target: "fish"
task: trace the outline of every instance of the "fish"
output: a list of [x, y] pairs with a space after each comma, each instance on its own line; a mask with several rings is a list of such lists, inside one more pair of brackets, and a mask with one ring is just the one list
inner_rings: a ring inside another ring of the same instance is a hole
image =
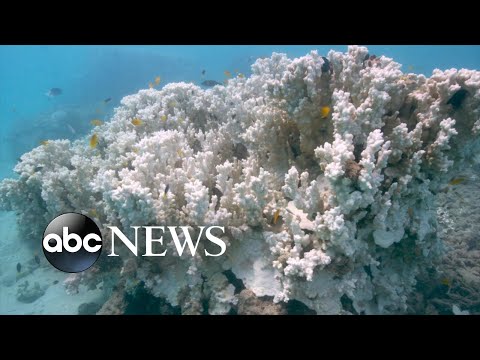
[[72, 125], [66, 124], [68, 129], [73, 133], [71, 134], [76, 134], [76, 133], [75, 129], [71, 126]]
[[232, 78], [232, 75], [230, 71], [226, 70], [227, 71], [224, 71], [225, 76], [230, 78], [231, 76]]
[[49, 97], [53, 97], [61, 95], [63, 93], [62, 89], [58, 88], [51, 88], [45, 95]]
[[34, 257], [35, 262], [39, 265], [40, 265], [40, 258], [37, 253], [36, 253]]
[[155, 85], [159, 85], [160, 81], [161, 81], [161, 77], [159, 76], [157, 76], [154, 81]]
[[103, 124], [103, 121], [102, 121], [98, 119], [95, 119], [90, 122], [93, 126], [99, 126]]
[[41, 142], [40, 140], [40, 145], [46, 146], [49, 142], [48, 140], [42, 140]]
[[167, 118], [167, 116], [166, 115], [162, 115], [161, 118], [162, 121], [166, 122]]
[[469, 93], [468, 91], [462, 88], [461, 88], [448, 100], [447, 104], [451, 104], [454, 110], [457, 110], [462, 104], [466, 97]]
[[233, 148], [233, 156], [237, 158], [238, 160], [242, 160], [248, 158], [249, 154], [248, 150], [245, 145], [244, 145], [241, 143], [236, 143]]
[[149, 87], [150, 89], [154, 87], [154, 84], [151, 82], [149, 82]]
[[441, 282], [441, 284], [446, 286], [451, 287], [451, 281], [450, 279], [445, 277], [446, 278], [442, 278], [440, 282]]
[[16, 267], [17, 271], [17, 273], [20, 273], [21, 271], [22, 266], [21, 263], [17, 263]]
[[241, 78], [245, 78], [244, 74], [240, 73], [238, 73], [238, 77]]
[[276, 225], [276, 223], [277, 223], [280, 216], [280, 209], [277, 209], [274, 214], [273, 217], [273, 224]]
[[89, 216], [94, 217], [98, 217], [98, 211], [97, 213], [96, 209], [90, 209], [88, 213]]
[[164, 191], [163, 198], [164, 200], [167, 199], [167, 194], [169, 190], [169, 184], [167, 184]]
[[112, 99], [113, 98], [108, 97], [110, 98], [107, 98], [102, 102], [106, 103], [110, 102]]
[[322, 73], [326, 73], [330, 71], [330, 62], [326, 57], [322, 56], [323, 64], [321, 66], [321, 71]]
[[455, 178], [451, 180], [448, 184], [449, 185], [457, 185], [464, 182], [467, 179], [464, 177], [457, 177], [459, 178]]
[[322, 108], [321, 106], [320, 112], [321, 110], [321, 115], [322, 119], [323, 119], [327, 118], [330, 113], [331, 109], [329, 106], [323, 106]]
[[206, 70], [202, 70], [201, 75], [204, 76], [206, 72]]
[[134, 118], [131, 122], [134, 126], [139, 126], [143, 124], [143, 121], [142, 120], [138, 118]]
[[59, 281], [58, 280], [54, 280], [53, 283], [53, 285], [55, 285], [59, 283]]
[[408, 213], [410, 217], [414, 217], [413, 216], [414, 213], [412, 208], [408, 208]]
[[222, 85], [222, 84], [214, 80], [206, 80], [202, 82], [201, 85], [208, 87], [212, 87], [218, 85]]
[[93, 134], [91, 138], [90, 137], [90, 141], [89, 144], [92, 149], [97, 147], [98, 141], [98, 136], [97, 134]]
[[34, 172], [36, 172], [40, 171], [45, 167], [43, 166], [37, 166], [34, 168]]
[[179, 157], [183, 157], [184, 154], [182, 150], [180, 148], [178, 151], [177, 149], [177, 154]]
[[413, 65], [409, 65], [407, 68], [408, 71], [413, 71], [414, 70], [414, 66]]

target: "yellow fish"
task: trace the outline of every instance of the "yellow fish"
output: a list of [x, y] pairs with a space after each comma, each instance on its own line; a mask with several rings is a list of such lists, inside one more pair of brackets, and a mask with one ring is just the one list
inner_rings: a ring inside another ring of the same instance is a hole
[[182, 150], [180, 148], [178, 151], [177, 149], [177, 154], [179, 157], [183, 157], [183, 155], [184, 155]]
[[245, 77], [244, 74], [240, 73], [238, 75], [239, 78], [244, 78]]
[[98, 217], [98, 213], [97, 213], [96, 209], [91, 209], [88, 214], [90, 215], [88, 216], [94, 217]]
[[167, 118], [167, 116], [166, 115], [162, 115], [161, 118], [162, 121], [166, 122]]
[[412, 208], [408, 208], [408, 213], [410, 217], [413, 217], [413, 209]]
[[273, 224], [276, 225], [276, 223], [277, 223], [280, 216], [280, 209], [277, 209], [275, 213], [274, 212], [273, 220]]
[[134, 126], [139, 126], [143, 124], [143, 121], [142, 120], [138, 118], [134, 118], [131, 122]]
[[412, 65], [410, 65], [406, 68], [410, 71], [413, 71], [414, 70], [414, 66]]
[[91, 138], [90, 137], [90, 141], [89, 144], [92, 149], [97, 147], [98, 142], [98, 138], [97, 134], [93, 134]]
[[330, 113], [331, 109], [329, 106], [323, 106], [325, 107], [321, 107], [321, 115], [322, 119], [323, 119], [327, 118]]
[[136, 154], [138, 154], [139, 150], [138, 148], [134, 147], [133, 146], [132, 151]]
[[44, 146], [48, 144], [50, 142], [47, 140], [42, 140], [41, 142], [40, 140], [40, 144]]
[[451, 286], [451, 280], [447, 278], [442, 278], [441, 280], [441, 284], [449, 287]]
[[230, 71], [226, 70], [227, 71], [224, 71], [225, 76], [227, 77], [231, 77], [232, 76]]
[[94, 126], [99, 126], [103, 124], [103, 122], [102, 121], [98, 119], [95, 119], [91, 121], [91, 124]]
[[451, 180], [448, 184], [451, 185], [457, 185], [465, 181], [467, 179], [463, 177], [458, 177], [460, 178], [455, 178]]
[[149, 82], [149, 87], [150, 89], [154, 87], [154, 84], [151, 82]]
[[159, 85], [160, 81], [161, 81], [161, 77], [159, 76], [157, 76], [154, 81], [155, 85]]

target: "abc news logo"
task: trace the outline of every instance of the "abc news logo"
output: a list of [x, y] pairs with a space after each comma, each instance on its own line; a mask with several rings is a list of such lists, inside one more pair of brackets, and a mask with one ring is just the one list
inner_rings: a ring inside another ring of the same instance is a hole
[[45, 256], [50, 263], [57, 269], [65, 272], [74, 273], [81, 272], [91, 267], [98, 259], [102, 250], [102, 239], [100, 230], [94, 222], [89, 218], [81, 214], [75, 213], [65, 213], [55, 218], [47, 227], [44, 233], [42, 244]]
[[[42, 244], [45, 256], [50, 263], [59, 270], [71, 273], [81, 272], [91, 267], [99, 259], [102, 249], [102, 237], [99, 228], [91, 219], [84, 215], [76, 213], [65, 213], [54, 219], [47, 227], [44, 233]], [[153, 234], [154, 230], [165, 232], [169, 231], [170, 237], [179, 256], [188, 251], [194, 256], [204, 233], [208, 243], [203, 250], [206, 257], [218, 257], [226, 252], [226, 244], [222, 239], [212, 234], [212, 229], [219, 229], [225, 232], [224, 226], [199, 226], [199, 231], [196, 242], [192, 239], [188, 226], [178, 226], [183, 233], [183, 238], [178, 234], [177, 226], [143, 226], [145, 230], [145, 252], [144, 256], [162, 257], [166, 255], [167, 249], [160, 253], [154, 251], [154, 242], [164, 246], [163, 237], [155, 238]], [[142, 226], [130, 226], [135, 230], [134, 242], [127, 238], [116, 226], [107, 227], [112, 231], [111, 252], [108, 256], [118, 256], [114, 251], [115, 236], [136, 256], [138, 256], [138, 231]]]

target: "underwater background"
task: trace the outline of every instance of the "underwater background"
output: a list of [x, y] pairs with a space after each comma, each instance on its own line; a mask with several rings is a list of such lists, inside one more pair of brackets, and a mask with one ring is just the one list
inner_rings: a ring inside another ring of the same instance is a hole
[[[13, 169], [20, 156], [36, 147], [43, 141], [50, 139], [75, 139], [83, 137], [92, 129], [91, 119], [105, 121], [110, 118], [123, 97], [147, 88], [152, 84], [159, 88], [171, 82], [192, 82], [199, 85], [206, 80], [212, 80], [222, 83], [226, 77], [225, 73], [251, 75], [250, 67], [257, 58], [270, 57], [272, 52], [285, 53], [290, 59], [308, 54], [312, 50], [318, 50], [319, 54], [325, 55], [331, 50], [346, 52], [347, 45], [257, 46], [50, 46], [45, 45], [25, 46], [0, 46], [0, 180], [16, 176]], [[39, 267], [32, 276], [44, 279], [53, 285], [39, 297], [31, 301], [18, 301], [16, 287], [17, 263], [36, 262], [36, 256], [17, 238], [15, 213], [0, 212], [0, 314], [57, 314], [95, 313], [95, 304], [102, 304], [102, 289], [91, 289], [72, 296], [66, 295], [62, 283], [66, 275], [48, 267]], [[385, 55], [402, 64], [402, 71], [430, 76], [435, 68], [445, 70], [450, 68], [480, 70], [480, 46], [409, 46], [368, 46], [370, 54]], [[475, 183], [464, 184], [468, 190], [480, 195], [480, 190]], [[445, 286], [450, 287], [451, 279], [444, 279]], [[154, 83], [157, 77], [161, 77], [158, 86]], [[61, 89], [57, 94], [52, 89]]]

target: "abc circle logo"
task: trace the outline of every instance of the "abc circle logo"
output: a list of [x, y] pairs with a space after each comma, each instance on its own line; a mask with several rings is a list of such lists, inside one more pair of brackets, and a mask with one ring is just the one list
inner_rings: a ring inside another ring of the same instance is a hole
[[76, 213], [65, 213], [57, 217], [51, 221], [45, 230], [42, 241], [43, 251], [47, 260], [57, 269], [69, 273], [77, 273], [88, 269], [97, 261], [101, 253], [102, 247], [102, 239], [100, 230], [93, 220], [84, 215]]

